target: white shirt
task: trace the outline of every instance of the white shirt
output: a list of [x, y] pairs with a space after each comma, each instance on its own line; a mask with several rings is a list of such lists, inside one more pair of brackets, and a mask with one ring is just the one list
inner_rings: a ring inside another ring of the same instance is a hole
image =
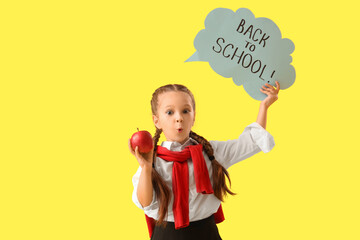
[[[273, 136], [258, 124], [255, 122], [246, 127], [238, 139], [223, 141], [209, 141], [213, 148], [214, 152], [214, 156], [217, 161], [227, 169], [234, 164], [239, 162], [261, 151], [265, 153], [269, 152], [275, 146]], [[205, 194], [197, 193], [194, 176], [194, 170], [192, 161], [188, 159], [189, 175], [189, 221], [197, 221], [208, 217], [217, 211], [221, 202], [214, 194]], [[172, 209], [174, 196], [172, 190], [172, 172], [173, 162], [169, 162], [157, 157], [155, 164], [155, 168], [156, 170], [164, 180], [171, 192], [171, 199], [168, 208], [167, 218], [164, 219], [165, 221], [174, 222], [174, 217]], [[146, 215], [157, 220], [158, 218], [158, 209], [159, 205], [154, 192], [153, 193], [153, 199], [150, 205], [145, 207], [142, 207], [137, 198], [137, 187], [142, 168], [140, 166], [132, 179], [134, 188], [132, 196], [132, 199], [136, 206], [137, 206], [144, 211]], [[187, 146], [193, 144], [199, 144], [193, 139], [189, 137], [189, 140], [182, 145], [177, 142], [169, 142], [167, 140], [160, 145], [172, 151], [181, 151]], [[211, 181], [212, 183], [212, 166], [207, 154], [203, 151], [205, 160]]]

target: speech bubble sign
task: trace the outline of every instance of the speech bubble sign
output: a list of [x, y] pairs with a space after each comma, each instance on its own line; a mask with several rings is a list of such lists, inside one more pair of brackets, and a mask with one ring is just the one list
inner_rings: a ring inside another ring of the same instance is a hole
[[205, 29], [200, 30], [194, 40], [196, 52], [188, 59], [184, 62], [199, 61], [204, 61], [208, 62], [213, 70], [217, 73], [226, 78], [232, 78], [235, 84], [239, 86], [243, 85], [246, 92], [253, 98], [257, 100], [263, 100], [268, 96], [259, 90], [266, 83], [276, 86], [275, 81], [278, 81], [282, 90], [288, 88], [295, 82], [295, 68], [291, 65], [292, 59], [290, 55], [294, 50], [295, 46], [291, 40], [286, 38], [282, 38], [280, 30], [274, 22], [267, 18], [255, 18], [254, 14], [248, 9], [244, 8], [240, 8], [235, 12], [229, 9], [223, 8], [217, 8], [210, 12], [205, 19]]

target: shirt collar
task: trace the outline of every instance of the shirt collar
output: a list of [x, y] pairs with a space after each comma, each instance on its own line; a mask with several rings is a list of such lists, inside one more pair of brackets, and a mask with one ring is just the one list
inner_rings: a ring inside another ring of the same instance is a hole
[[181, 151], [186, 147], [190, 145], [197, 145], [198, 143], [197, 141], [192, 138], [190, 138], [183, 144], [178, 143], [180, 142], [176, 142], [166, 141], [162, 142], [161, 146], [166, 148], [171, 151]]

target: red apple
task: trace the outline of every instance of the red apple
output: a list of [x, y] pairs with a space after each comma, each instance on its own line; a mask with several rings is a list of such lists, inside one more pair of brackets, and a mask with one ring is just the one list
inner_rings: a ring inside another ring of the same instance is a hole
[[153, 140], [151, 134], [147, 131], [139, 131], [139, 129], [138, 128], [138, 132], [135, 132], [130, 139], [131, 146], [135, 151], [135, 147], [138, 146], [138, 148], [139, 152], [143, 153], [147, 153], [151, 151], [153, 148]]

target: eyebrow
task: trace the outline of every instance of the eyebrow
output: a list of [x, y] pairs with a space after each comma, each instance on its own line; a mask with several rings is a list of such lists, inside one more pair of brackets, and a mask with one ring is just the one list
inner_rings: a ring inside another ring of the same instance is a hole
[[[175, 106], [172, 105], [168, 105], [164, 108], [173, 107]], [[184, 107], [191, 107], [191, 105], [187, 104], [185, 104]]]

